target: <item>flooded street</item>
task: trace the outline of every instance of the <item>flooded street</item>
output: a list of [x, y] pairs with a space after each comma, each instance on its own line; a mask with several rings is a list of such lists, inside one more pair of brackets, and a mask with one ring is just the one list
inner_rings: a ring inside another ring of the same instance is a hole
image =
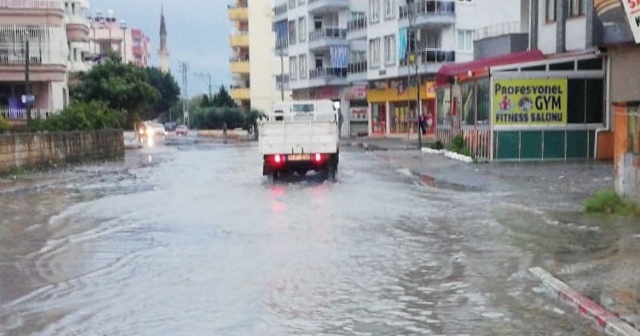
[[[186, 146], [156, 147], [128, 153], [126, 162], [80, 167], [38, 187], [0, 189], [0, 198], [0, 335], [467, 335], [599, 335], [588, 323], [557, 301], [545, 296], [539, 282], [528, 276], [527, 268], [541, 265], [608, 307], [615, 307], [623, 297], [636, 301], [640, 280], [628, 269], [639, 269], [633, 259], [640, 251], [639, 229], [629, 222], [582, 216], [572, 212], [553, 213], [512, 201], [504, 191], [462, 190], [423, 187], [402, 170], [387, 169], [373, 154], [354, 150], [342, 151], [338, 183], [324, 182], [312, 177], [273, 183], [261, 176], [261, 158], [255, 145], [198, 144]], [[620, 315], [636, 315], [631, 307]]]

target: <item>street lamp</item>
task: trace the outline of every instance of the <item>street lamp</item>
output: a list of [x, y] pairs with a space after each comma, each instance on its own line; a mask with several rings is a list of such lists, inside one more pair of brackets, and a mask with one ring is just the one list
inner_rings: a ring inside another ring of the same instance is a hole
[[125, 20], [121, 20], [120, 23], [120, 29], [122, 30], [123, 34], [122, 40], [123, 44], [121, 47], [122, 51], [122, 61], [125, 65], [127, 63], [126, 48], [127, 48], [126, 43], [126, 37], [127, 25]]

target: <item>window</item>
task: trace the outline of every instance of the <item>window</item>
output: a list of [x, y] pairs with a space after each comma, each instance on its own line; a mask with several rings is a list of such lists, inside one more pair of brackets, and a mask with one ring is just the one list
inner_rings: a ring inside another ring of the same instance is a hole
[[546, 0], [546, 20], [547, 22], [551, 22], [556, 21], [556, 12], [557, 8], [556, 4], [556, 0]]
[[296, 21], [294, 20], [290, 20], [288, 26], [289, 26], [288, 30], [289, 38], [289, 44], [296, 44]]
[[370, 23], [375, 23], [379, 22], [380, 18], [380, 0], [369, 0], [369, 19]]
[[372, 67], [379, 67], [380, 65], [380, 38], [376, 38], [369, 41], [369, 53], [370, 57], [369, 62], [370, 63]]
[[396, 61], [396, 42], [395, 35], [389, 35], [384, 37], [385, 57], [385, 65], [390, 66], [395, 65]]
[[586, 0], [570, 0], [569, 16], [573, 17], [580, 16], [584, 15], [586, 10]]
[[304, 54], [299, 56], [299, 64], [300, 78], [307, 78], [307, 56]]
[[474, 1], [472, 0], [457, 0], [457, 2], [462, 3], [471, 3]]
[[290, 79], [295, 80], [297, 77], [297, 61], [296, 57], [290, 57], [289, 61], [290, 69]]
[[473, 50], [473, 31], [471, 30], [458, 30], [457, 33], [457, 51], [466, 52], [472, 52]]
[[395, 0], [384, 0], [385, 8], [385, 19], [390, 20], [395, 18]]
[[306, 23], [306, 19], [305, 17], [301, 17], [298, 21], [298, 41], [302, 42], [306, 41], [307, 28]]

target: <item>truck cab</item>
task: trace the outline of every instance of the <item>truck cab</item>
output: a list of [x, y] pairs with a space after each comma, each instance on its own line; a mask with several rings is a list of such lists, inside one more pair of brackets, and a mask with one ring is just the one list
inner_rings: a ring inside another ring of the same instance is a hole
[[302, 101], [281, 102], [274, 104], [272, 110], [258, 122], [259, 134], [259, 147], [263, 160], [263, 175], [276, 179], [288, 174], [294, 174], [304, 175], [310, 171], [325, 173], [329, 180], [335, 180], [339, 159], [339, 108], [330, 100], [310, 100]]

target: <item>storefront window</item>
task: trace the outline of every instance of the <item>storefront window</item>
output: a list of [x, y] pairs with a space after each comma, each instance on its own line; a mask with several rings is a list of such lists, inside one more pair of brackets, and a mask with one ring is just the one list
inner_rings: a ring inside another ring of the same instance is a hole
[[449, 88], [444, 88], [436, 90], [437, 106], [437, 125], [450, 125], [450, 111], [451, 107], [450, 100], [450, 92]]
[[461, 84], [461, 93], [462, 95], [461, 100], [461, 104], [462, 112], [461, 110], [462, 118], [462, 124], [463, 126], [475, 124], [475, 89], [475, 81], [471, 81]]
[[476, 86], [477, 102], [477, 118], [476, 125], [480, 126], [489, 124], [490, 112], [491, 108], [490, 97], [491, 93], [490, 88], [490, 82], [489, 78], [478, 81]]
[[415, 101], [407, 101], [403, 102], [391, 103], [391, 128], [390, 133], [406, 133], [410, 132], [415, 133], [416, 131], [416, 123], [413, 121], [417, 121], [417, 117], [415, 109]]
[[386, 133], [386, 112], [385, 103], [371, 103], [372, 113], [372, 132], [376, 134], [382, 134]]
[[569, 79], [568, 82], [567, 102], [568, 124], [598, 123], [602, 123], [605, 108], [604, 99], [604, 79]]

